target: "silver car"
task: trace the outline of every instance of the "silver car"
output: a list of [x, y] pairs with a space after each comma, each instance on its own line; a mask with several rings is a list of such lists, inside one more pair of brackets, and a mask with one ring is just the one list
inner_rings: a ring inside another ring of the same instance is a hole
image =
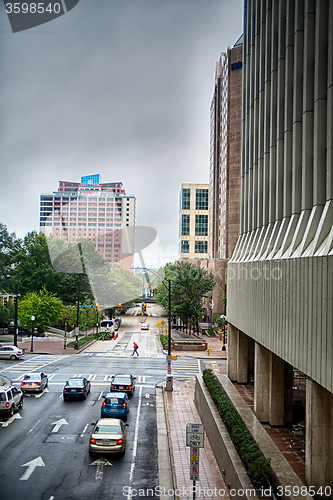
[[23, 395], [21, 390], [11, 385], [0, 386], [0, 415], [5, 414], [9, 416], [13, 416], [15, 410], [22, 408], [23, 404]]
[[90, 435], [89, 446], [89, 454], [98, 453], [118, 453], [123, 456], [125, 453], [127, 430], [128, 424], [124, 424], [121, 419], [107, 418], [101, 418], [95, 423]]
[[24, 349], [22, 349], [12, 345], [5, 345], [0, 348], [0, 359], [11, 359], [9, 360], [22, 359], [24, 356]]
[[23, 393], [28, 392], [42, 392], [48, 385], [48, 377], [42, 372], [31, 372], [33, 373], [29, 373], [25, 374], [21, 382], [21, 389]]

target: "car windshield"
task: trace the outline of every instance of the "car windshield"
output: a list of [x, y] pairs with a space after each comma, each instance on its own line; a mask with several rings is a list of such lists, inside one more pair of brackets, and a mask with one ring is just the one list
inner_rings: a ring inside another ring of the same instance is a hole
[[34, 374], [29, 374], [25, 375], [23, 380], [29, 380], [36, 381], [40, 380], [40, 375], [36, 373], [35, 374], [33, 373]]
[[84, 384], [82, 379], [70, 379], [67, 384], [69, 386], [78, 387], [78, 386], [82, 387]]
[[130, 377], [126, 376], [116, 376], [113, 382], [121, 384], [131, 384], [131, 380]]
[[117, 425], [99, 425], [101, 426], [96, 426], [96, 427], [94, 431], [95, 434], [112, 434], [121, 435], [121, 430], [119, 426]]

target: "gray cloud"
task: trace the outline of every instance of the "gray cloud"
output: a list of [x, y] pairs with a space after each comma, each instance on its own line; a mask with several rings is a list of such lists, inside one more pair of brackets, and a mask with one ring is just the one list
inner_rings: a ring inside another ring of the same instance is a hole
[[[0, 152], [1, 180], [0, 197], [1, 221], [21, 236], [30, 230], [38, 228], [39, 193], [57, 190], [59, 180], [79, 180], [80, 176], [97, 172], [102, 174], [103, 181], [122, 181], [127, 192], [137, 196], [137, 223], [153, 227], [157, 230], [163, 247], [177, 246], [179, 189], [182, 182], [208, 182], [209, 152], [209, 108], [214, 85], [215, 63], [220, 53], [235, 42], [242, 30], [242, 0], [149, 0], [97, 1], [81, 0], [75, 9], [52, 22], [22, 33], [11, 34], [3, 5], [0, 3], [0, 71], [2, 76], [0, 96], [1, 110], [1, 143]], [[13, 202], [14, 192], [19, 197]]]

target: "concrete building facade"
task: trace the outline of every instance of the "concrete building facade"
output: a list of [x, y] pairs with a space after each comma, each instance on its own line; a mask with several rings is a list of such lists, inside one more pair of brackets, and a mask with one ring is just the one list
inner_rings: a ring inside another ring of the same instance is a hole
[[133, 264], [135, 229], [135, 218], [136, 200], [134, 196], [126, 194], [121, 183], [102, 183], [100, 174], [95, 174], [82, 177], [80, 183], [59, 181], [59, 191], [40, 195], [40, 232], [62, 239], [69, 244], [74, 244], [78, 238], [89, 239], [94, 242], [96, 250], [100, 253], [107, 262], [117, 262], [130, 269]]
[[227, 268], [228, 306], [228, 375], [231, 380], [247, 382], [252, 371], [254, 379], [255, 412], [260, 421], [280, 426], [293, 421], [293, 373], [296, 368], [306, 375], [305, 426], [306, 483], [316, 488], [333, 487], [333, 170], [332, 162], [333, 110], [333, 2], [326, 0], [246, 0], [245, 5], [244, 29], [241, 193], [240, 236]]

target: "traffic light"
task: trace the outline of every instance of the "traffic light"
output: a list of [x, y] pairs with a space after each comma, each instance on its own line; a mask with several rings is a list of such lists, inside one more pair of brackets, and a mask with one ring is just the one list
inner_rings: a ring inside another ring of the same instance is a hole
[[95, 310], [98, 311], [98, 308], [99, 304], [97, 303], [95, 303]]
[[12, 305], [16, 305], [17, 301], [17, 296], [15, 295], [12, 296], [12, 302], [11, 300]]
[[118, 305], [118, 312], [121, 312], [122, 310], [122, 305], [120, 302]]
[[76, 325], [77, 324], [72, 324], [73, 331], [75, 329]]
[[147, 309], [147, 305], [145, 302], [143, 305], [143, 310], [145, 313]]
[[8, 302], [8, 296], [3, 296], [2, 299], [2, 306], [5, 306]]

